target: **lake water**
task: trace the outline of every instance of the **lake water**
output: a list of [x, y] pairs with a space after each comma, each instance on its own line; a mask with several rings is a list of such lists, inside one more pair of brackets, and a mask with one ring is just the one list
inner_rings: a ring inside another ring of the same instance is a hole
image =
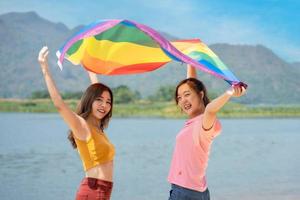
[[[222, 133], [214, 142], [208, 167], [207, 178], [212, 200], [299, 200], [300, 196], [300, 119], [221, 119], [223, 129]], [[66, 138], [68, 128], [57, 114], [36, 114], [0, 113], [0, 190], [0, 200], [70, 200], [74, 199], [77, 188], [84, 175], [77, 152], [73, 150]], [[114, 187], [112, 196], [112, 200], [167, 200], [170, 186], [166, 181], [175, 137], [177, 133], [183, 125], [184, 120], [158, 119], [120, 119], [116, 118], [111, 121], [110, 126], [106, 131], [116, 148]]]

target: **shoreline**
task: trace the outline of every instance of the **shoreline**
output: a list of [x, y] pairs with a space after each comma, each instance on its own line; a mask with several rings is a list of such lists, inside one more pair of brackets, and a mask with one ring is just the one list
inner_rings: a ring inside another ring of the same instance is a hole
[[[257, 106], [253, 105], [246, 105], [230, 102], [217, 114], [221, 118], [239, 118], [243, 119], [256, 118], [300, 118], [300, 105], [278, 105], [280, 106], [270, 105], [263, 106], [261, 105]], [[127, 104], [114, 104], [113, 116], [119, 118], [157, 118], [180, 119], [184, 119], [185, 117], [177, 107], [174, 102], [154, 102], [143, 100]], [[50, 99], [0, 99], [0, 112], [5, 113], [57, 113], [57, 111]], [[72, 110], [75, 110], [78, 100], [73, 99], [64, 101], [70, 106]]]

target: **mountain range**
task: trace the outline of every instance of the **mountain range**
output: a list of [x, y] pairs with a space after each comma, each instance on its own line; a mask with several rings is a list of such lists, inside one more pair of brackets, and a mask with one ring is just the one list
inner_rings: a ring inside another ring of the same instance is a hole
[[[57, 66], [55, 53], [64, 43], [68, 38], [82, 28], [83, 25], [70, 29], [62, 23], [55, 23], [42, 18], [34, 12], [18, 13], [12, 12], [0, 15], [0, 36], [1, 40], [0, 47], [0, 67], [1, 71], [0, 78], [0, 98], [26, 98], [34, 91], [45, 89], [45, 85], [37, 59], [38, 53], [42, 46], [47, 45], [50, 50], [49, 63], [51, 71], [58, 87], [62, 91], [78, 91], [83, 90], [88, 86], [89, 82], [86, 72], [79, 66], [73, 66], [69, 63], [65, 62], [62, 72]], [[262, 45], [235, 45], [222, 43], [224, 44], [213, 44], [209, 46], [221, 59], [238, 78], [249, 85], [247, 95], [236, 100], [239, 102], [250, 104], [298, 104], [300, 101], [300, 62], [288, 63], [277, 55], [270, 49]], [[127, 85], [132, 89], [140, 92], [144, 97], [153, 94], [160, 86], [169, 85], [176, 85], [180, 80], [185, 78], [186, 69], [184, 64], [173, 62], [164, 67], [152, 72], [134, 75], [108, 76], [99, 76], [99, 80], [112, 87], [116, 87], [120, 85]], [[198, 76], [206, 85], [209, 91], [216, 93], [220, 93], [226, 89], [229, 85], [225, 82], [201, 71], [198, 71]], [[169, 33], [162, 33], [167, 39], [173, 40], [178, 38]]]

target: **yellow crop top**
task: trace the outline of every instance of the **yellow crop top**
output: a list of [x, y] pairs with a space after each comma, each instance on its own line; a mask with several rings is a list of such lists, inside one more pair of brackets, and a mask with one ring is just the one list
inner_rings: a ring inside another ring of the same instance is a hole
[[96, 165], [105, 163], [113, 160], [115, 154], [115, 150], [113, 145], [109, 140], [105, 134], [106, 133], [100, 133], [95, 127], [89, 126], [91, 131], [91, 137], [86, 141], [80, 140], [75, 137], [74, 138], [77, 145], [77, 148], [83, 164], [84, 170], [86, 171], [91, 168], [96, 166]]

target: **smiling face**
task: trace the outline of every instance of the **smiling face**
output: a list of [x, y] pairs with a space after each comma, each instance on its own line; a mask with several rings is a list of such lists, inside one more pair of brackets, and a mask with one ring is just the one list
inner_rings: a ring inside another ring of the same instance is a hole
[[94, 124], [92, 125], [99, 126], [103, 131], [108, 126], [111, 116], [112, 118], [113, 102], [113, 94], [110, 88], [107, 86], [101, 83], [96, 83], [91, 85], [90, 85], [83, 94], [79, 103], [78, 104], [76, 111], [77, 114], [82, 117], [86, 120]]
[[112, 102], [110, 93], [107, 91], [103, 91], [102, 94], [95, 99], [92, 104], [92, 113], [91, 111], [92, 116], [99, 120], [102, 120], [110, 111], [112, 106]]
[[203, 94], [202, 90], [199, 94], [194, 90], [186, 83], [184, 83], [178, 87], [177, 94], [177, 101], [178, 105], [181, 109], [184, 112], [190, 117], [188, 118], [192, 118], [202, 113], [204, 109], [204, 106], [202, 98], [203, 98]]

